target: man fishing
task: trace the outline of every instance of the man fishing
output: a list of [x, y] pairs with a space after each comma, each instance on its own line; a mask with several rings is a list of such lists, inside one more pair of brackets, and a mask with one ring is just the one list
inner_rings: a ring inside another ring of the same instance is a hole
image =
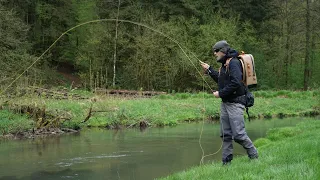
[[222, 153], [222, 161], [223, 165], [230, 164], [233, 158], [233, 145], [232, 140], [233, 140], [243, 146], [244, 150], [245, 148], [250, 159], [258, 159], [258, 153], [252, 142], [248, 136], [245, 129], [243, 112], [245, 108], [245, 86], [242, 82], [242, 66], [240, 62], [237, 57], [239, 56], [238, 52], [230, 47], [226, 41], [222, 40], [214, 44], [212, 48], [213, 53], [216, 58], [217, 62], [222, 64], [219, 70], [217, 71], [207, 64], [208, 63], [201, 62], [201, 65], [207, 74], [208, 74], [212, 77], [214, 81], [218, 83], [218, 91], [213, 92], [213, 95], [217, 98], [221, 98], [222, 100], [220, 114], [220, 121], [221, 137], [223, 138]]

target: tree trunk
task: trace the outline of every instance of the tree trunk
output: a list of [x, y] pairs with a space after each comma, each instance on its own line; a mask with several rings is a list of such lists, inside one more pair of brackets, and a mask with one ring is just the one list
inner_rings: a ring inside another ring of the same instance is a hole
[[116, 21], [116, 28], [115, 37], [114, 52], [113, 70], [114, 71], [113, 76], [113, 87], [115, 87], [116, 73], [116, 64], [117, 48], [117, 44], [118, 32], [118, 28], [119, 22], [118, 24], [119, 14], [120, 4], [120, 0], [118, 2], [117, 14]]
[[289, 42], [290, 44], [290, 33], [291, 33], [289, 20], [288, 9], [288, 1], [286, 0], [285, 3], [285, 8], [286, 24], [287, 31], [286, 36], [286, 43], [285, 47], [286, 51], [284, 63], [285, 67], [284, 66], [285, 73], [284, 71], [285, 77], [285, 84], [287, 88], [288, 86], [288, 68], [289, 64], [287, 63], [291, 60], [289, 59], [290, 57], [290, 47]]
[[310, 42], [310, 11], [310, 7], [309, 0], [306, 0], [307, 4], [306, 13], [306, 40], [305, 61], [304, 78], [304, 90], [306, 91], [308, 89], [309, 85], [310, 67], [309, 68], [310, 56], [310, 49], [311, 51]]

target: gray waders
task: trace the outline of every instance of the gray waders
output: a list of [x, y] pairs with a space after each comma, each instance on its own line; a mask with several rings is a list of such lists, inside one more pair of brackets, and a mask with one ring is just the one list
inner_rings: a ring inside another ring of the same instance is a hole
[[222, 162], [225, 164], [230, 162], [233, 158], [233, 147], [232, 140], [233, 140], [243, 146], [244, 150], [245, 148], [250, 159], [258, 158], [258, 154], [257, 151], [252, 142], [248, 136], [245, 130], [244, 118], [243, 114], [245, 107], [244, 105], [237, 103], [222, 102], [221, 107], [220, 123], [221, 133], [221, 138], [223, 138], [222, 155]]

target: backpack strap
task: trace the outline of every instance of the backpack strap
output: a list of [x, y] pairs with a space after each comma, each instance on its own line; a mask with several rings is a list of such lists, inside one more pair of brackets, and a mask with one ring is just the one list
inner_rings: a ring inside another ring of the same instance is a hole
[[[248, 119], [250, 123], [249, 107], [245, 107], [247, 115], [248, 115]], [[244, 82], [243, 84], [245, 89], [245, 96], [247, 96], [248, 88], [249, 87], [245, 86]], [[245, 98], [247, 99], [247, 97]], [[248, 100], [246, 100], [246, 101], [247, 101]]]
[[250, 116], [248, 110], [249, 112], [249, 108], [247, 106], [246, 108], [246, 114], [247, 112], [249, 123], [250, 121]]
[[255, 70], [255, 66], [254, 59], [252, 55], [250, 55], [251, 61], [252, 59], [253, 72], [253, 76], [256, 76]]
[[[230, 59], [227, 59], [225, 64], [224, 65], [226, 68], [228, 72], [229, 69], [229, 64], [232, 58], [228, 58]], [[218, 73], [219, 71], [219, 74], [220, 76], [221, 68], [220, 66]]]
[[233, 58], [228, 58], [226, 61], [225, 65], [223, 66], [229, 67], [229, 64], [232, 59]]
[[[228, 58], [226, 61], [226, 63], [224, 65], [226, 68], [227, 73], [229, 70], [229, 64], [232, 59], [233, 58]], [[219, 73], [220, 75], [221, 66], [219, 69]]]
[[242, 71], [243, 75], [242, 81], [245, 85], [246, 79], [246, 72], [245, 65], [242, 59], [241, 60], [241, 56], [238, 57], [240, 62], [241, 62], [242, 67]]

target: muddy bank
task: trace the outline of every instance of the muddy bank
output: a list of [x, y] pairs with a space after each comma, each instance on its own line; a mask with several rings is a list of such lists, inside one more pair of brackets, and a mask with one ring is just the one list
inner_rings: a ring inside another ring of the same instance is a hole
[[79, 132], [81, 131], [67, 128], [45, 128], [35, 129], [35, 128], [30, 130], [22, 132], [11, 133], [4, 135], [0, 136], [0, 138], [9, 139], [28, 139], [40, 137], [55, 136], [64, 134], [81, 133]]

